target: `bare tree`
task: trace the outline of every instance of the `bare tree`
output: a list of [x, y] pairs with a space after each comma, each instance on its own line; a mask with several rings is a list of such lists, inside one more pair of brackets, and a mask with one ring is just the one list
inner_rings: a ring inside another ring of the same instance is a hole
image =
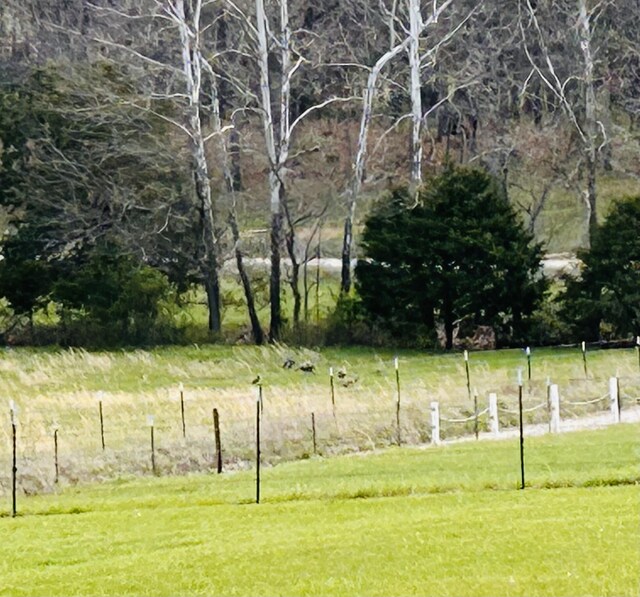
[[203, 59], [202, 62], [210, 76], [210, 94], [213, 135], [217, 143], [218, 157], [220, 162], [226, 190], [231, 198], [231, 202], [228, 219], [232, 235], [236, 264], [245, 296], [252, 333], [255, 344], [260, 345], [264, 343], [264, 333], [258, 317], [251, 282], [244, 263], [237, 212], [237, 192], [239, 188], [239, 174], [235, 171], [240, 167], [234, 161], [225, 136], [225, 129], [222, 125], [218, 87], [218, 75], [210, 62]]
[[[534, 72], [554, 94], [581, 141], [586, 173], [586, 182], [583, 194], [587, 224], [586, 246], [597, 225], [597, 192], [596, 188], [597, 176], [598, 153], [607, 142], [606, 133], [602, 124], [598, 119], [596, 100], [594, 72], [593, 23], [602, 7], [602, 2], [590, 11], [585, 0], [577, 0], [573, 11], [569, 10], [567, 19], [556, 19], [560, 12], [556, 7], [553, 14], [560, 26], [572, 20], [582, 58], [580, 67], [576, 72], [572, 68], [560, 70], [561, 66], [550, 51], [548, 39], [538, 17], [539, 7], [533, 5], [531, 0], [519, 1], [521, 16], [519, 24], [526, 54]], [[577, 79], [582, 84], [579, 94], [571, 93], [573, 84]], [[538, 51], [532, 50], [534, 44]]]
[[201, 213], [205, 257], [202, 263], [202, 272], [207, 296], [209, 315], [209, 329], [214, 332], [221, 332], [221, 315], [219, 273], [219, 251], [209, 174], [205, 148], [205, 137], [202, 127], [201, 110], [202, 78], [204, 67], [202, 63], [201, 32], [202, 0], [195, 0], [185, 6], [184, 0], [175, 0], [163, 4], [164, 11], [178, 27], [180, 34], [183, 72], [187, 102], [185, 130], [191, 142], [195, 188], [200, 207]]
[[[411, 5], [412, 22], [410, 33], [405, 35], [380, 57], [369, 70], [368, 78], [362, 97], [359, 133], [350, 182], [346, 191], [347, 214], [345, 218], [342, 249], [341, 292], [347, 294], [351, 287], [351, 259], [353, 243], [353, 229], [357, 200], [362, 187], [367, 153], [367, 145], [369, 130], [372, 119], [378, 81], [383, 70], [399, 56], [411, 48], [414, 63], [412, 83], [412, 93], [413, 105], [412, 118], [414, 123], [412, 137], [412, 146], [417, 150], [412, 162], [412, 173], [416, 175], [416, 162], [421, 161], [421, 151], [417, 146], [421, 144], [420, 129], [423, 116], [421, 104], [417, 96], [419, 92], [419, 73], [417, 73], [417, 40], [429, 27], [436, 23], [452, 4], [453, 0], [446, 0], [441, 3], [433, 2], [432, 9], [428, 17], [424, 20], [416, 10], [420, 8], [416, 4]], [[431, 55], [436, 47], [443, 40], [435, 40], [427, 54]]]

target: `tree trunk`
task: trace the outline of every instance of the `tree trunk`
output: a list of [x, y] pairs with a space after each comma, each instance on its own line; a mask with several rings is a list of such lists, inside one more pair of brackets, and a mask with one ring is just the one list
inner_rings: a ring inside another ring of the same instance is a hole
[[208, 327], [211, 332], [218, 333], [221, 329], [221, 323], [219, 294], [219, 282], [216, 268], [211, 271], [206, 261], [202, 268], [202, 271], [205, 282], [205, 289], [207, 297], [207, 304], [209, 313], [208, 322]]
[[238, 271], [244, 291], [254, 342], [258, 345], [264, 344], [264, 334], [256, 311], [254, 298], [250, 281], [243, 262], [243, 257], [240, 245], [240, 236], [238, 227], [234, 200], [229, 219], [231, 229], [234, 242], [234, 250]]
[[215, 229], [213, 209], [211, 198], [211, 192], [203, 144], [198, 142], [194, 147], [194, 157], [196, 164], [194, 172], [196, 191], [201, 208], [203, 235], [205, 254], [201, 270], [203, 274], [209, 310], [209, 330], [215, 333], [221, 332], [221, 315], [218, 270], [218, 247]]
[[270, 296], [270, 325], [269, 338], [271, 342], [277, 341], [280, 337], [282, 325], [281, 304], [280, 290], [281, 280], [280, 250], [282, 234], [282, 216], [279, 201], [276, 206], [272, 205], [270, 238], [271, 248]]
[[289, 68], [290, 36], [288, 25], [287, 0], [281, 0], [281, 52], [282, 64], [280, 98], [279, 124], [278, 128], [273, 120], [272, 93], [269, 70], [269, 46], [267, 38], [267, 18], [263, 0], [255, 0], [256, 27], [258, 46], [258, 65], [260, 73], [260, 93], [261, 111], [265, 141], [270, 170], [269, 174], [270, 206], [271, 223], [270, 228], [271, 263], [270, 280], [270, 341], [277, 341], [280, 336], [282, 324], [280, 291], [281, 280], [280, 254], [282, 238], [282, 205], [285, 191], [281, 175], [288, 156], [288, 144], [290, 131], [289, 122], [289, 87], [291, 72]]
[[411, 185], [415, 188], [422, 184], [422, 138], [421, 134], [422, 116], [422, 109], [420, 68], [419, 39], [422, 20], [419, 0], [409, 0], [410, 30], [410, 43], [408, 49], [411, 77], [412, 130], [411, 177]]
[[353, 167], [353, 174], [347, 194], [347, 215], [345, 219], [342, 253], [341, 284], [341, 294], [348, 294], [351, 287], [351, 255], [353, 240], [353, 226], [356, 204], [362, 184], [367, 148], [367, 141], [378, 77], [385, 65], [408, 47], [411, 38], [406, 38], [402, 43], [398, 44], [382, 56], [370, 71], [367, 82], [367, 86], [363, 94], [361, 118], [357, 149]]
[[597, 167], [597, 139], [598, 133], [597, 110], [594, 81], [594, 64], [591, 52], [591, 28], [590, 19], [585, 0], [578, 0], [579, 16], [579, 24], [578, 28], [584, 63], [584, 77], [583, 75], [585, 109], [584, 136], [587, 171], [586, 203], [588, 218], [588, 229], [587, 246], [590, 246], [590, 241], [597, 227], [596, 203], [597, 199], [596, 189]]
[[452, 300], [448, 288], [447, 288], [444, 295], [443, 306], [443, 315], [445, 335], [445, 349], [450, 351], [453, 347], [453, 342], [454, 320]]
[[287, 247], [292, 266], [290, 285], [294, 299], [293, 316], [293, 322], [294, 328], [298, 328], [300, 321], [300, 315], [302, 304], [302, 298], [299, 287], [299, 277], [300, 265], [296, 259], [294, 237], [288, 233], [287, 238]]
[[596, 183], [597, 177], [597, 159], [595, 147], [591, 147], [587, 153], [587, 182], [586, 199], [588, 215], [588, 233], [587, 246], [590, 246], [591, 239], [596, 231], [597, 227], [596, 200], [597, 201]]
[[353, 214], [355, 209], [355, 199], [348, 204], [349, 213], [345, 219], [343, 239], [341, 273], [341, 294], [347, 294], [350, 292], [351, 284], [351, 263], [352, 235], [353, 224], [352, 223]]
[[202, 74], [202, 64], [199, 49], [199, 35], [192, 40], [192, 29], [199, 33], [201, 1], [196, 2], [195, 7], [190, 8], [189, 19], [193, 21], [192, 27], [188, 27], [184, 0], [175, 0], [175, 12], [180, 30], [183, 67], [189, 101], [188, 114], [188, 126], [191, 139], [191, 146], [196, 194], [201, 213], [203, 240], [205, 255], [201, 268], [204, 280], [209, 310], [209, 330], [218, 334], [221, 329], [220, 299], [218, 273], [218, 245], [215, 227], [215, 221], [204, 141], [200, 116], [200, 98]]
[[[244, 293], [254, 341], [258, 346], [264, 343], [264, 334], [255, 307], [255, 302], [249, 277], [245, 268], [241, 249], [240, 236], [238, 224], [236, 194], [241, 188], [239, 160], [239, 150], [235, 155], [233, 150], [229, 150], [224, 138], [220, 110], [220, 101], [218, 90], [216, 74], [210, 64], [202, 60], [211, 77], [211, 89], [213, 126], [218, 142], [223, 175], [227, 192], [231, 195], [232, 202], [229, 212], [229, 221], [232, 232], [236, 262]], [[239, 136], [234, 125], [230, 133], [232, 148], [235, 140], [236, 144]]]

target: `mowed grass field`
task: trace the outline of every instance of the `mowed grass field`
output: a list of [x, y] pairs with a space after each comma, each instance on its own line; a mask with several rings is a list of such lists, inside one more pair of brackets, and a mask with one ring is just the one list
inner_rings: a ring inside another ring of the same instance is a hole
[[621, 424], [602, 430], [526, 439], [527, 489], [519, 490], [518, 440], [456, 444], [434, 448], [393, 448], [382, 452], [284, 464], [263, 470], [261, 504], [254, 504], [255, 480], [253, 470], [223, 475], [136, 479], [66, 489], [57, 494], [20, 499], [18, 518], [0, 517], [0, 595], [11, 595], [637, 595], [640, 584], [640, 425]]

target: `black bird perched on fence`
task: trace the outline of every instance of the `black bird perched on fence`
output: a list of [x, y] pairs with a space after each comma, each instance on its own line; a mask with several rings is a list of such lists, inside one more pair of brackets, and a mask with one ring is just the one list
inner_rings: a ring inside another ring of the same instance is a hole
[[315, 367], [314, 363], [306, 362], [301, 365], [300, 364], [299, 370], [300, 370], [306, 373], [315, 373]]
[[257, 385], [261, 384], [261, 376], [259, 375], [258, 374], [252, 382], [250, 382], [254, 385]]
[[283, 364], [283, 368], [287, 369], [291, 369], [295, 365], [295, 361], [291, 358], [287, 358], [284, 362]]

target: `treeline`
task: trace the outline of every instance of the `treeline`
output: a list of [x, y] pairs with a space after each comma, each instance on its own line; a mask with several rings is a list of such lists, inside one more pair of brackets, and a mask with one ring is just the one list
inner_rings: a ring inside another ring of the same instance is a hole
[[[319, 253], [320, 230], [340, 227], [341, 239], [332, 249], [342, 257], [341, 295], [352, 292], [351, 261], [361, 253], [358, 237], [367, 200], [390, 187], [406, 184], [411, 192], [450, 163], [470, 164], [491, 174], [523, 217], [532, 239], [547, 241], [538, 224], [554, 188], [564, 188], [583, 204], [582, 246], [587, 247], [597, 230], [599, 176], [609, 171], [622, 178], [638, 176], [637, 118], [640, 113], [640, 34], [634, 24], [640, 10], [635, 0], [610, 2], [513, 0], [508, 10], [498, 1], [341, 0], [319, 3], [300, 0], [156, 0], [86, 1], [5, 0], [0, 9], [0, 202], [5, 225], [0, 273], [0, 290], [15, 314], [16, 326], [53, 301], [71, 341], [81, 329], [108, 328], [115, 338], [144, 341], [166, 304], [194, 285], [206, 290], [209, 329], [214, 338], [222, 333], [221, 267], [225, 261], [234, 260], [254, 342], [281, 339], [284, 329], [282, 295], [285, 284], [293, 295], [291, 326], [301, 325], [304, 298], [301, 275], [305, 262]], [[245, 256], [269, 256], [269, 324], [265, 331], [257, 314], [254, 278], [246, 269]], [[247, 233], [249, 229], [267, 230], [262, 237]], [[285, 256], [292, 264], [285, 272], [280, 265]]]

